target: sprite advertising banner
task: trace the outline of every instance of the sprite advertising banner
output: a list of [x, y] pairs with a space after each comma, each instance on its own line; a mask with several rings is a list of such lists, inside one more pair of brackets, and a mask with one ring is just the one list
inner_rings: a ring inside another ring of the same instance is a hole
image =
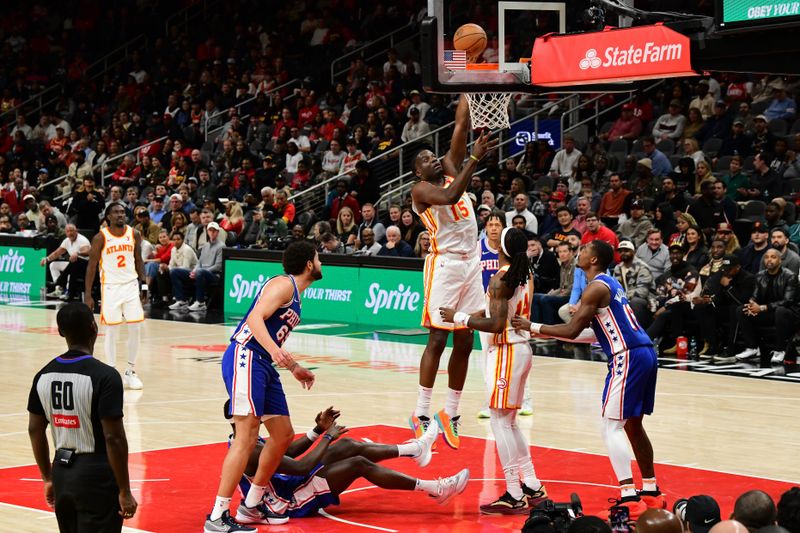
[[[323, 265], [323, 278], [305, 290], [302, 296], [302, 318], [306, 320], [341, 321], [352, 323], [410, 328], [420, 327], [423, 300], [423, 276], [421, 271], [417, 271], [348, 266]], [[227, 316], [242, 317], [247, 311], [263, 282], [270, 277], [282, 273], [281, 264], [276, 262], [245, 261], [228, 258], [225, 263], [224, 310]]]
[[46, 279], [45, 266], [40, 266], [40, 260], [45, 257], [46, 250], [15, 246], [8, 246], [2, 245], [0, 249], [0, 300], [38, 300], [41, 288], [45, 285]]

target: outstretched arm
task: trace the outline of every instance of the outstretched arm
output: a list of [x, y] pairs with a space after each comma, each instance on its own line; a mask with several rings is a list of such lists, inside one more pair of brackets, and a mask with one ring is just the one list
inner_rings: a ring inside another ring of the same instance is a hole
[[347, 427], [339, 426], [334, 424], [319, 440], [319, 442], [313, 450], [298, 460], [288, 457], [284, 455], [277, 469], [277, 473], [292, 475], [308, 475], [317, 465], [321, 463], [323, 457], [332, 442], [348, 431]]
[[457, 175], [462, 166], [465, 157], [467, 152], [467, 136], [469, 132], [470, 126], [469, 108], [466, 96], [462, 94], [459, 101], [456, 112], [454, 129], [449, 150], [442, 160], [442, 164], [445, 174], [453, 176]]
[[600, 284], [589, 284], [582, 295], [579, 308], [568, 323], [557, 325], [546, 325], [533, 323], [519, 316], [513, 318], [511, 323], [514, 327], [523, 329], [527, 328], [535, 335], [562, 339], [570, 341], [589, 342], [595, 342], [593, 333], [585, 332], [604, 298], [608, 294], [608, 290]]

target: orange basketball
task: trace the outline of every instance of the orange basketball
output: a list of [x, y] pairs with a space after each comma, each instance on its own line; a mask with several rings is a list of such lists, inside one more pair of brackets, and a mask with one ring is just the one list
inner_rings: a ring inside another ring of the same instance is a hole
[[486, 48], [487, 42], [487, 37], [483, 28], [476, 24], [471, 23], [467, 23], [458, 28], [454, 35], [453, 41], [454, 47], [458, 50], [463, 50], [467, 52], [468, 58], [472, 59], [477, 57]]

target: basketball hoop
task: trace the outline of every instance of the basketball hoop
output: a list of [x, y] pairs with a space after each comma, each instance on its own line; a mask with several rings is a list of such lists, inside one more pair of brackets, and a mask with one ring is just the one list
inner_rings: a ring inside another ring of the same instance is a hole
[[508, 109], [513, 93], [465, 93], [469, 105], [469, 109], [472, 128], [506, 129], [510, 127], [510, 119]]

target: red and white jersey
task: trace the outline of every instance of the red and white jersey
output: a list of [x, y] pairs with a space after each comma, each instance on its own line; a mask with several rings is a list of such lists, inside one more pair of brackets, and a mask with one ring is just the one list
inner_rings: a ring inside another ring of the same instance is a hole
[[[521, 330], [512, 328], [511, 319], [517, 315], [530, 319], [530, 307], [533, 290], [533, 280], [529, 279], [526, 285], [517, 286], [513, 295], [507, 302], [508, 307], [505, 327], [501, 332], [490, 335], [490, 344], [495, 346], [522, 343], [527, 343], [530, 338], [530, 331], [525, 329]], [[486, 307], [485, 316], [490, 318], [490, 297], [487, 292], [486, 299]], [[507, 265], [500, 268], [497, 272], [506, 272], [510, 266]]]
[[[430, 234], [430, 250], [432, 254], [454, 254], [466, 256], [470, 258], [477, 257], [476, 243], [478, 236], [478, 229], [476, 217], [471, 201], [465, 192], [458, 202], [452, 205], [431, 205], [424, 212], [420, 212], [415, 204], [411, 206], [420, 217], [423, 224]], [[455, 179], [450, 176], [445, 176], [445, 182], [443, 188], [448, 188]]]
[[105, 239], [105, 243], [101, 252], [99, 265], [101, 278], [101, 282], [105, 284], [124, 284], [138, 279], [135, 264], [135, 242], [134, 231], [131, 226], [126, 225], [124, 234], [118, 237], [112, 234], [108, 228], [101, 229]]

